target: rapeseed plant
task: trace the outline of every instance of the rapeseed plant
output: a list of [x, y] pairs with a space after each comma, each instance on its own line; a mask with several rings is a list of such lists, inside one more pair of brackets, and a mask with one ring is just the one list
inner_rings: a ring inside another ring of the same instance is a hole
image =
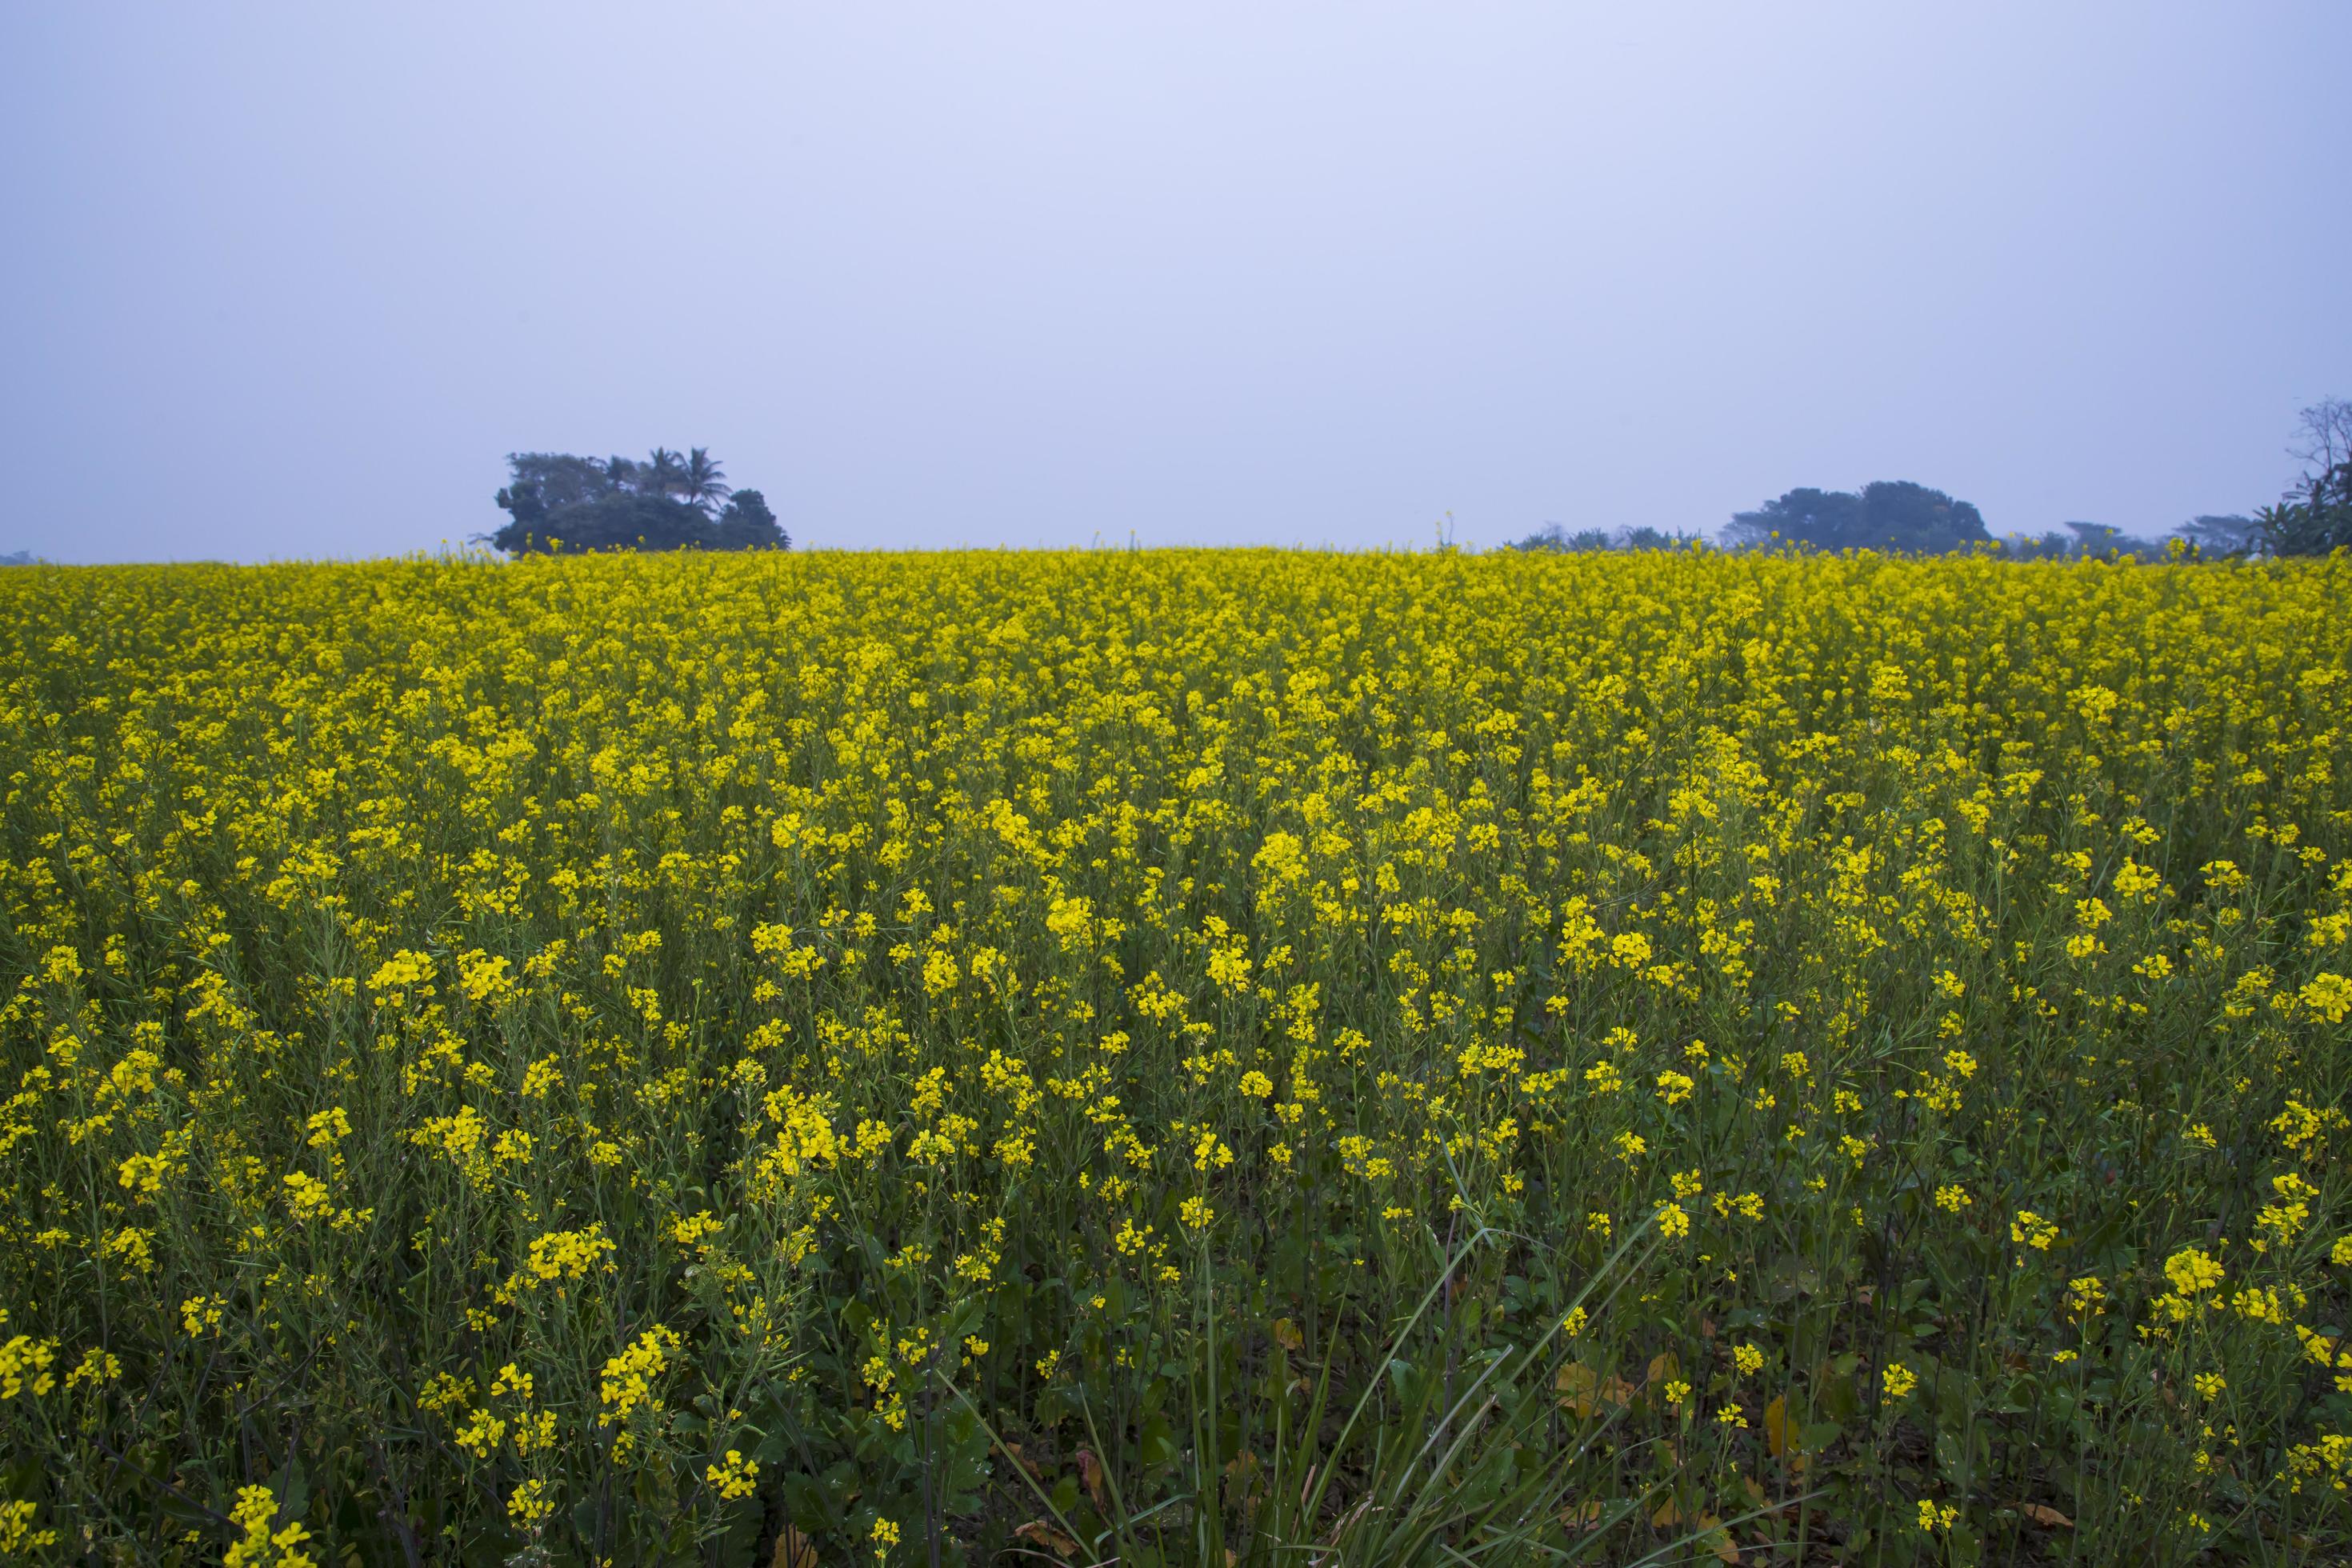
[[24, 569], [0, 580], [0, 1552], [37, 1561], [406, 1564], [988, 1561], [1011, 1549], [1086, 1564], [1637, 1561], [2329, 1560], [2352, 1551], [2352, 568], [2341, 561], [2198, 566], [1679, 552], [1604, 556], [1333, 556], [1278, 552], [412, 561], [346, 566]]

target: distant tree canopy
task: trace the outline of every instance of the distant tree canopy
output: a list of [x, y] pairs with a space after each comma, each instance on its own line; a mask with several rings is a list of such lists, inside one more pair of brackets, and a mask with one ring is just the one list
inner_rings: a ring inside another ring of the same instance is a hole
[[510, 554], [548, 552], [789, 549], [791, 541], [757, 489], [733, 489], [707, 448], [697, 447], [683, 455], [658, 447], [643, 461], [617, 456], [604, 459], [553, 453], [509, 453], [510, 480], [496, 496], [496, 503], [511, 520], [487, 538], [493, 546]]
[[[2245, 514], [2200, 514], [2155, 539], [2129, 534], [2111, 525], [2074, 520], [2034, 536], [2017, 532], [1995, 541], [1975, 505], [1909, 481], [1876, 481], [1853, 492], [1800, 487], [1732, 518], [1721, 539], [1727, 548], [1765, 548], [1791, 543], [1816, 549], [1944, 553], [1986, 545], [2011, 560], [2219, 561], [2256, 556], [2320, 555], [2352, 547], [2352, 400], [2332, 397], [2301, 410], [2290, 455], [2303, 462], [2303, 471], [2276, 503]], [[1571, 530], [1556, 521], [1507, 547], [1525, 552], [1571, 552], [1669, 548], [1696, 542], [1696, 536], [1649, 528]]]
[[2181, 524], [2175, 531], [2202, 554], [2221, 556], [2247, 554], [2260, 545], [2261, 527], [2254, 518], [2241, 514], [2200, 514]]
[[[2011, 560], [2057, 560], [2130, 558], [2151, 561], [2170, 557], [2168, 540], [2132, 536], [2113, 526], [2085, 521], [2066, 521], [2060, 530], [2049, 530], [2038, 537], [2021, 533], [2005, 535], [1997, 542], [2000, 554]], [[2248, 522], [2245, 519], [2209, 518], [2201, 521], [2215, 527], [2214, 539], [2225, 536], [2231, 524]], [[2228, 554], [2225, 549], [2199, 544], [2200, 555]], [[2185, 538], [2185, 542], [2198, 544], [2197, 538]], [[2179, 531], [2185, 535], [2191, 525], [2185, 525]]]
[[1698, 534], [1678, 531], [1669, 533], [1649, 526], [1632, 526], [1612, 531], [1591, 529], [1570, 532], [1558, 522], [1548, 522], [1542, 529], [1506, 547], [1521, 552], [1568, 552], [1660, 550], [1696, 544], [1702, 542]]
[[1727, 544], [1759, 545], [1780, 541], [1826, 550], [1866, 549], [1911, 552], [1944, 552], [1993, 542], [1976, 506], [1912, 481], [1881, 481], [1866, 484], [1859, 493], [1805, 488], [1793, 489], [1753, 510], [1736, 513], [1725, 533]]

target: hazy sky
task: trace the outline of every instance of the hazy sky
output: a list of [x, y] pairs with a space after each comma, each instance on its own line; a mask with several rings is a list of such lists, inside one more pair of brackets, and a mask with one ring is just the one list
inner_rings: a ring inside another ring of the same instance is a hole
[[1912, 478], [1978, 502], [1997, 534], [2085, 518], [2143, 532], [2275, 499], [2295, 409], [2352, 387], [2352, 222], [2345, 202], [2352, 3], [1918, 5], [1297, 3], [629, 5], [10, 3], [0, 7], [0, 407], [16, 459], [0, 496], [0, 545], [66, 561], [374, 554], [438, 547], [505, 521], [490, 503], [509, 450], [709, 446], [811, 546], [1260, 542], [1427, 544], [1448, 511], [1463, 543], [1491, 545], [1545, 523], [1709, 528], [1784, 488]]

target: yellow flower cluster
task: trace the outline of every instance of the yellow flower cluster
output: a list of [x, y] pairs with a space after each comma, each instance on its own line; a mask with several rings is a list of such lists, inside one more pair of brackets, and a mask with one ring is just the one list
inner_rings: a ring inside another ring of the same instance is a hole
[[606, 1361], [602, 1373], [600, 1396], [606, 1408], [598, 1417], [599, 1425], [608, 1426], [641, 1412], [657, 1412], [662, 1407], [656, 1386], [682, 1342], [677, 1333], [658, 1324], [642, 1332], [625, 1351]]
[[223, 1559], [225, 1568], [317, 1568], [315, 1558], [299, 1549], [300, 1543], [310, 1538], [310, 1532], [298, 1521], [277, 1525], [280, 1500], [268, 1486], [250, 1485], [240, 1488], [229, 1518], [240, 1533], [229, 1545]]

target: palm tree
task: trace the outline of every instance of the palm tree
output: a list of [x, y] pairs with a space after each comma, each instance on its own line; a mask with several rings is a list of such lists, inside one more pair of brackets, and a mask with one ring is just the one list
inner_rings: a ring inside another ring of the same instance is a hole
[[732, 488], [724, 482], [725, 475], [719, 462], [710, 457], [707, 447], [691, 448], [686, 461], [684, 485], [685, 498], [688, 502], [709, 511], [732, 493]]
[[672, 450], [657, 447], [649, 453], [649, 459], [642, 471], [641, 479], [648, 492], [667, 497], [684, 489], [687, 470], [678, 454]]

